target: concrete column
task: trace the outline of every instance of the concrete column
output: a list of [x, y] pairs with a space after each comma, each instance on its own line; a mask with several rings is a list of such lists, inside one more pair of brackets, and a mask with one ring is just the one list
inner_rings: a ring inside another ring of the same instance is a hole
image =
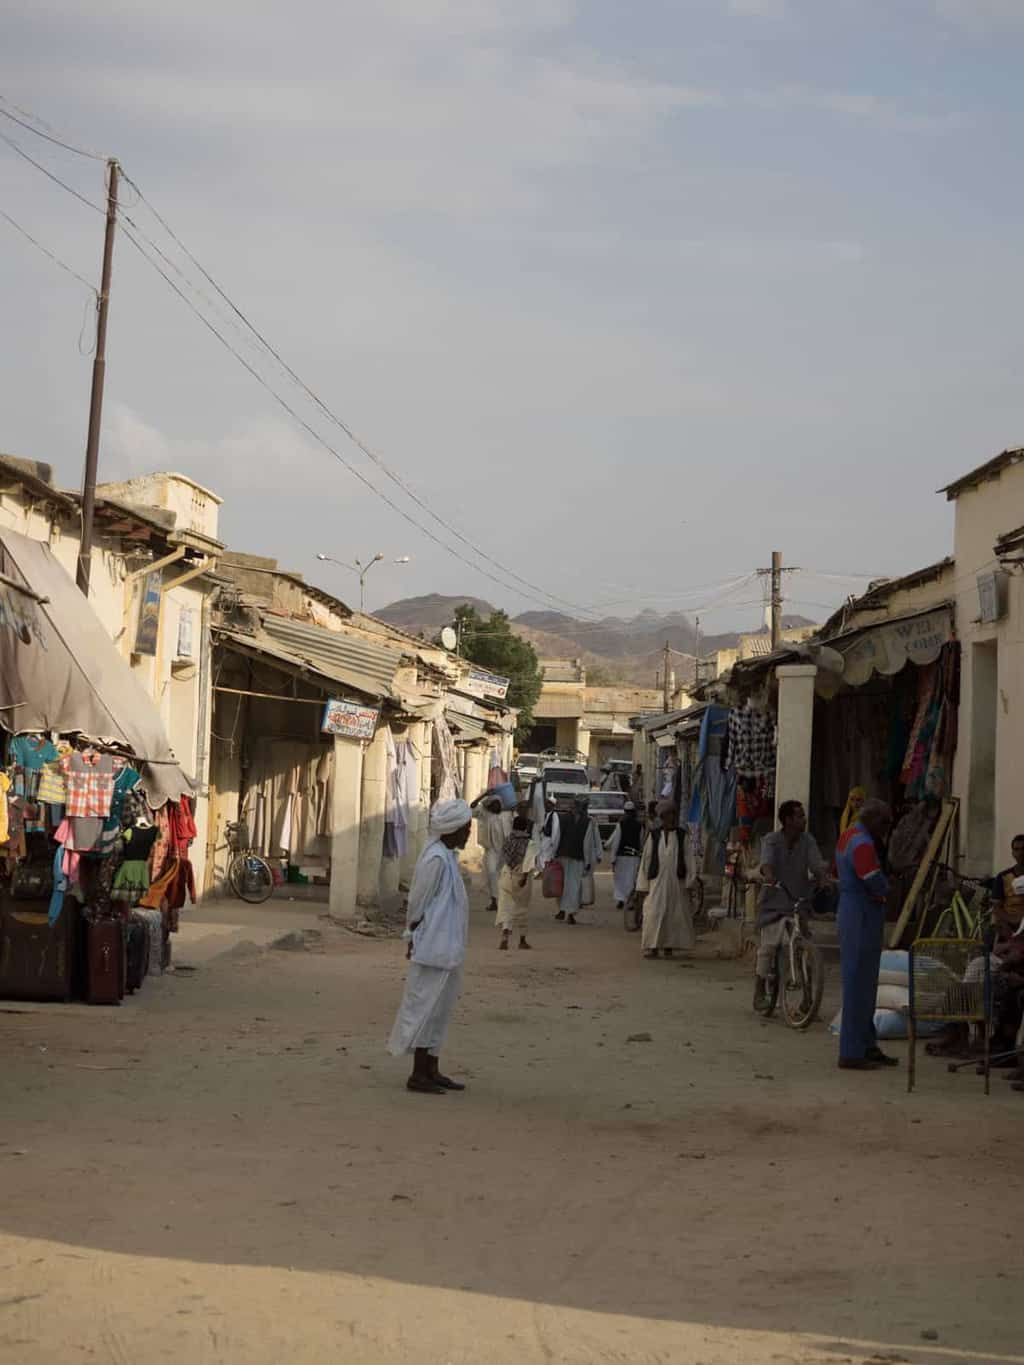
[[418, 858], [426, 842], [429, 808], [432, 726], [425, 722], [419, 722], [409, 727], [408, 738], [417, 753], [419, 783], [416, 802], [409, 807], [408, 850], [406, 855], [401, 861], [400, 875], [402, 884], [408, 887]]
[[331, 914], [348, 918], [355, 914], [360, 841], [361, 792], [363, 761], [363, 745], [359, 742], [334, 736], [334, 771], [331, 797], [332, 805], [331, 866], [329, 894], [329, 907]]
[[386, 731], [382, 725], [366, 748], [363, 758], [361, 824], [357, 888], [357, 901], [360, 906], [368, 908], [378, 907], [380, 900], [380, 884], [385, 822], [385, 803], [387, 764]]
[[807, 808], [809, 802], [813, 729], [814, 688], [817, 669], [813, 664], [779, 665], [776, 670], [778, 685], [778, 741], [776, 783], [776, 814], [781, 801], [798, 800]]
[[[465, 749], [465, 781], [463, 795], [465, 800], [471, 803], [485, 788], [486, 774], [485, 769], [487, 749], [477, 746]], [[463, 854], [463, 861], [466, 866], [475, 869], [481, 865], [484, 852], [477, 836], [477, 823], [474, 819], [469, 838]]]

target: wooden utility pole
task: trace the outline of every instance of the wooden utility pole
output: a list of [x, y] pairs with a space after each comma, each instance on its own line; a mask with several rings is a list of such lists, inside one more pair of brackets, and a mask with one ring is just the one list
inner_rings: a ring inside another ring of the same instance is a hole
[[771, 631], [771, 647], [774, 652], [779, 646], [781, 641], [782, 619], [782, 552], [774, 551], [771, 558], [771, 590], [770, 609]]
[[107, 164], [107, 209], [100, 293], [98, 299], [96, 341], [92, 378], [89, 419], [81, 509], [81, 535], [76, 577], [77, 586], [87, 597], [89, 592], [97, 468], [105, 373], [105, 349], [114, 239], [116, 226], [119, 165], [112, 157]]
[[664, 711], [666, 715], [671, 709], [671, 650], [670, 645], [667, 640], [664, 647], [663, 678], [663, 697]]

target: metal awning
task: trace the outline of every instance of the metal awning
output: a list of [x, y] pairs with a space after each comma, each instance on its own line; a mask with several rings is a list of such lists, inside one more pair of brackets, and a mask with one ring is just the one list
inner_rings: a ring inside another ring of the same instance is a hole
[[215, 626], [214, 631], [218, 639], [233, 644], [248, 653], [262, 654], [298, 671], [315, 674], [328, 685], [340, 685], [377, 700], [399, 700], [395, 685], [396, 675], [407, 658], [402, 650], [382, 641], [334, 631], [266, 613], [260, 613], [260, 628], [252, 633]]

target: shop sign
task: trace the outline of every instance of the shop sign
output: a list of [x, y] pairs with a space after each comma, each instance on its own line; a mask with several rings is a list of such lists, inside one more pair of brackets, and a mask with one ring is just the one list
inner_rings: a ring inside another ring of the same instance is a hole
[[162, 584], [162, 570], [157, 570], [148, 574], [143, 581], [138, 620], [133, 650], [134, 654], [155, 657], [157, 652], [161, 604]]
[[478, 667], [472, 667], [462, 685], [462, 690], [480, 698], [491, 698], [503, 701], [507, 695], [510, 679]]
[[889, 625], [881, 625], [867, 632], [844, 655], [843, 683], [853, 686], [864, 685], [875, 672], [889, 677], [900, 671], [908, 661], [920, 666], [935, 663], [944, 645], [952, 639], [951, 615], [946, 607]]
[[380, 713], [378, 708], [363, 706], [349, 701], [338, 699], [331, 699], [326, 704], [321, 728], [324, 733], [343, 736], [355, 740], [369, 740], [374, 737]]

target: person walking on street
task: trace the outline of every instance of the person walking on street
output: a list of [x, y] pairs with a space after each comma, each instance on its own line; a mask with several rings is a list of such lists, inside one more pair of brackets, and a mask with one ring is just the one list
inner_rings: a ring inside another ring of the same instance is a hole
[[685, 852], [685, 836], [678, 828], [678, 810], [672, 802], [665, 800], [658, 805], [659, 828], [649, 832], [644, 845], [637, 885], [637, 890], [645, 893], [641, 946], [645, 958], [656, 959], [662, 951], [666, 957], [671, 957], [674, 950], [691, 950], [695, 941], [691, 911], [684, 889], [686, 875]]
[[518, 932], [520, 950], [528, 950], [532, 947], [527, 940], [528, 916], [536, 864], [536, 844], [533, 837], [533, 824], [529, 817], [529, 803], [523, 802], [517, 808], [510, 833], [506, 839], [502, 852], [502, 865], [499, 878], [498, 907], [496, 923], [501, 932], [499, 948], [508, 951], [512, 932]]
[[505, 812], [499, 799], [485, 793], [472, 804], [478, 824], [478, 839], [484, 851], [484, 865], [489, 898], [488, 911], [495, 912], [498, 907], [499, 876], [501, 867], [501, 856], [504, 843], [511, 829], [511, 815]]
[[606, 847], [612, 864], [614, 894], [617, 908], [622, 909], [635, 890], [644, 840], [644, 831], [634, 803], [627, 800], [624, 809], [624, 818], [616, 826]]
[[797, 903], [807, 898], [813, 885], [823, 887], [827, 880], [827, 868], [816, 841], [806, 830], [807, 819], [804, 807], [799, 801], [787, 800], [779, 805], [780, 828], [762, 838], [760, 859], [762, 883], [756, 923], [759, 934], [755, 971], [756, 975], [753, 1008], [760, 1012], [768, 1007], [767, 979], [771, 973], [787, 919], [792, 913]]
[[874, 1024], [888, 882], [882, 869], [879, 848], [891, 825], [890, 807], [880, 800], [868, 800], [840, 839], [836, 854], [839, 883], [838, 925], [842, 983], [842, 1012], [838, 1066], [843, 1069], [866, 1070], [899, 1064], [878, 1047]]
[[557, 855], [563, 867], [563, 889], [556, 920], [566, 920], [571, 925], [577, 924], [576, 915], [581, 909], [585, 875], [592, 872], [601, 861], [603, 848], [597, 826], [590, 817], [588, 797], [576, 797], [573, 813], [560, 818], [560, 838]]
[[469, 907], [468, 896], [459, 865], [459, 851], [466, 846], [472, 823], [472, 808], [463, 800], [439, 801], [429, 813], [429, 840], [416, 864], [408, 900], [406, 927], [408, 970], [404, 992], [387, 1047], [394, 1057], [412, 1052], [415, 1061], [406, 1087], [413, 1092], [432, 1094], [463, 1090], [466, 1086], [440, 1073], [439, 1059], [446, 1037], [453, 1009], [459, 997], [468, 938]]
[[542, 873], [547, 864], [557, 858], [561, 837], [561, 826], [555, 800], [549, 796], [544, 803], [544, 813], [539, 836], [538, 868]]

